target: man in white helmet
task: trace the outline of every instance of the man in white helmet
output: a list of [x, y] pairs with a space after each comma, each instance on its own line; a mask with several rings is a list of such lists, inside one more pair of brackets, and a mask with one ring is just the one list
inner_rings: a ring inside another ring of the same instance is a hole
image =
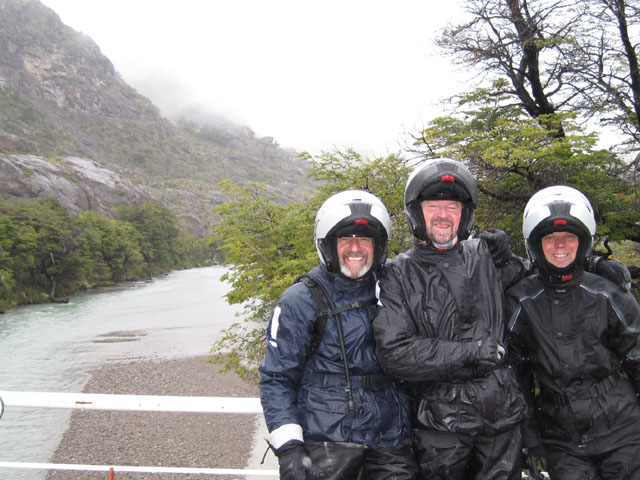
[[311, 270], [306, 278], [287, 289], [279, 300], [267, 330], [268, 346], [260, 368], [261, 399], [269, 434], [268, 442], [278, 457], [281, 479], [290, 480], [309, 479], [413, 480], [417, 468], [411, 447], [408, 397], [395, 381], [381, 372], [374, 350], [372, 320], [377, 309], [375, 296], [376, 274], [386, 259], [388, 241], [391, 236], [391, 220], [383, 203], [371, 193], [351, 190], [332, 195], [322, 206], [316, 216], [314, 234], [320, 265]]
[[584, 271], [583, 265], [591, 256], [596, 223], [591, 204], [581, 192], [568, 186], [554, 186], [542, 190], [531, 197], [524, 211], [523, 231], [528, 254], [538, 273], [523, 280], [507, 291], [507, 311], [511, 333], [509, 355], [515, 357], [531, 407], [537, 412], [537, 422], [529, 423], [525, 437], [530, 472], [535, 479], [542, 478], [541, 471], [547, 464], [553, 480], [640, 479], [640, 307], [632, 294], [609, 280]]

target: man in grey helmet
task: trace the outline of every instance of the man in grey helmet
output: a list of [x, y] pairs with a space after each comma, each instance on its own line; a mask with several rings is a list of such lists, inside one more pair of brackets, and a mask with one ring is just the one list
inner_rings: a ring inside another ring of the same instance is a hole
[[287, 289], [279, 300], [267, 330], [268, 346], [260, 368], [261, 399], [269, 434], [268, 442], [278, 457], [281, 480], [312, 479], [385, 479], [413, 479], [417, 468], [411, 447], [408, 397], [395, 381], [381, 372], [374, 350], [372, 320], [377, 309], [375, 296], [376, 274], [386, 259], [387, 243], [391, 236], [391, 220], [384, 205], [377, 197], [366, 192], [350, 190], [333, 195], [322, 206], [316, 216], [314, 234], [320, 265], [311, 270], [306, 278]]

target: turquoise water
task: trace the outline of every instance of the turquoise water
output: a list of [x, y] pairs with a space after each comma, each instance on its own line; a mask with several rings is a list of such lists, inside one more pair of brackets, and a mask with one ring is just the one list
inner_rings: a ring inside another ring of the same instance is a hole
[[[137, 359], [167, 359], [207, 354], [223, 329], [239, 319], [240, 307], [229, 306], [223, 297], [230, 287], [219, 279], [226, 270], [222, 267], [207, 267], [174, 272], [147, 282], [124, 284], [116, 288], [72, 296], [68, 304], [51, 304], [20, 307], [0, 316], [0, 390], [27, 391], [80, 392], [94, 369], [100, 364]], [[35, 462], [48, 462], [68, 424], [69, 410], [8, 407], [0, 423], [0, 461]], [[44, 478], [46, 472], [37, 470], [12, 470], [0, 468], [0, 480], [36, 480]]]

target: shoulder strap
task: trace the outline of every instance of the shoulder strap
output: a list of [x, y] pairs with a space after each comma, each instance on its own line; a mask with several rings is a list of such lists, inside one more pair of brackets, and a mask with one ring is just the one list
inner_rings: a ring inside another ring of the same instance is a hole
[[[316, 319], [309, 348], [308, 357], [312, 355], [322, 340], [328, 318], [335, 316], [345, 311], [357, 308], [368, 307], [376, 304], [377, 300], [374, 298], [363, 301], [356, 301], [331, 309], [327, 308], [327, 292], [315, 279], [308, 274], [300, 274], [294, 281], [294, 283], [302, 282], [307, 286], [317, 302], [318, 308]], [[367, 309], [368, 316], [370, 314], [369, 309]]]
[[300, 274], [294, 281], [294, 283], [302, 282], [307, 286], [315, 299], [318, 307], [316, 319], [314, 323], [314, 327], [308, 353], [308, 357], [311, 356], [318, 346], [325, 330], [327, 321], [330, 315], [327, 306], [323, 292], [316, 281], [309, 274]]

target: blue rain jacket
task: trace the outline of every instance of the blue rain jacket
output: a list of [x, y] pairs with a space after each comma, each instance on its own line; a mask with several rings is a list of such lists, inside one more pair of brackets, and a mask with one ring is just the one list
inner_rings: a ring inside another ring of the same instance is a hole
[[[382, 373], [375, 355], [372, 322], [377, 306], [364, 307], [348, 310], [328, 320], [321, 342], [308, 359], [309, 347], [318, 311], [317, 303], [308, 287], [301, 283], [296, 283], [286, 290], [280, 299], [267, 330], [268, 344], [265, 356], [260, 366], [260, 380], [261, 400], [267, 426], [270, 432], [269, 442], [276, 449], [292, 439], [317, 442], [351, 442], [371, 448], [393, 447], [410, 434], [408, 397], [395, 381]], [[313, 268], [310, 274], [318, 282], [323, 284], [338, 307], [357, 301], [364, 301], [375, 297], [375, 277], [356, 282], [328, 272], [324, 266]], [[351, 414], [348, 409], [344, 363], [336, 323], [337, 319], [341, 322], [347, 359], [352, 380], [355, 409]]]

